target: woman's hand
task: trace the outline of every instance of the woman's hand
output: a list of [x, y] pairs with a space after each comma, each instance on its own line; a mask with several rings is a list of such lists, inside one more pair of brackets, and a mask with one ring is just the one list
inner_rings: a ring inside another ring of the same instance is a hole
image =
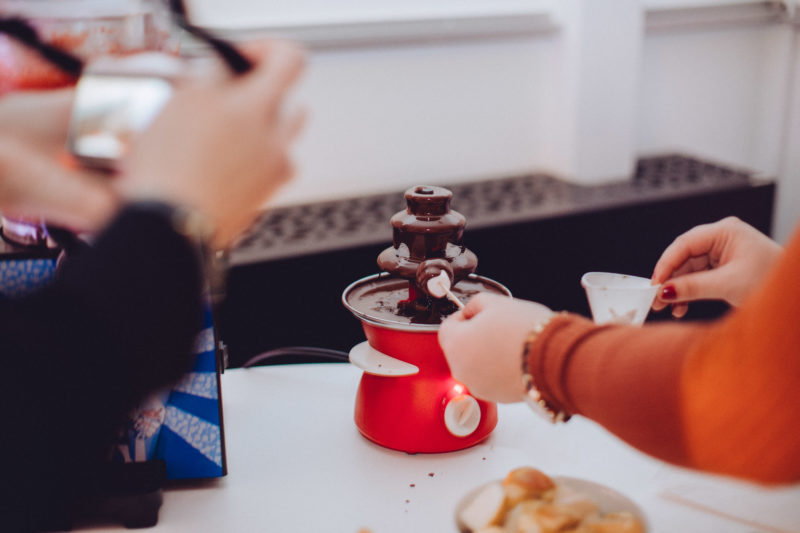
[[464, 309], [450, 316], [441, 325], [438, 338], [454, 378], [466, 385], [472, 394], [486, 400], [507, 403], [522, 401], [525, 393], [522, 381], [522, 355], [526, 337], [535, 325], [545, 320], [554, 313], [543, 305], [498, 295], [484, 293], [476, 296], [469, 301]]
[[69, 165], [66, 157], [65, 144], [74, 91], [70, 89], [21, 92], [11, 93], [0, 98], [0, 211], [9, 216], [44, 220], [51, 224], [83, 231], [95, 231], [103, 227], [116, 211], [117, 199], [107, 180], [103, 176]]
[[53, 151], [41, 144], [22, 141], [16, 137], [0, 135], [0, 210], [5, 216], [45, 221], [50, 224], [75, 230], [95, 232], [104, 227], [117, 211], [118, 203], [116, 195], [105, 177], [61, 164]]
[[287, 116], [282, 113], [282, 103], [303, 70], [304, 58], [299, 48], [283, 42], [266, 42], [245, 51], [256, 64], [252, 71], [240, 77], [191, 84], [179, 89], [147, 130], [136, 140], [117, 186], [126, 200], [154, 199], [195, 208], [209, 218], [215, 227], [214, 246], [226, 247], [253, 222], [269, 197], [292, 177], [293, 171], [288, 152], [303, 123], [304, 114], [300, 111]]
[[73, 100], [75, 91], [71, 88], [66, 89], [19, 91], [9, 93], [0, 98], [0, 136], [11, 136], [20, 141], [44, 150], [52, 155], [64, 152]]
[[653, 305], [653, 309], [658, 311], [672, 304], [672, 314], [677, 318], [684, 316], [688, 309], [688, 301], [710, 299], [723, 300], [735, 306], [739, 305], [751, 291], [761, 283], [766, 274], [782, 253], [782, 247], [754, 228], [735, 217], [729, 217], [717, 222], [698, 226], [681, 235], [665, 250], [655, 266], [652, 278], [654, 284], [664, 284]]

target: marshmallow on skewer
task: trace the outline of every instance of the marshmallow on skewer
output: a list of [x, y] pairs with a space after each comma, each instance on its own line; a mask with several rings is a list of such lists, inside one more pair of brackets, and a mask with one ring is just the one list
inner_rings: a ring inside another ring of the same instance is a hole
[[436, 298], [440, 298], [447, 297], [461, 309], [462, 309], [466, 306], [450, 291], [450, 280], [446, 272], [443, 270], [436, 276], [428, 280], [426, 287], [429, 294]]
[[442, 298], [446, 297], [451, 285], [450, 280], [446, 272], [443, 269], [438, 275], [429, 279], [426, 287], [429, 294], [436, 298]]

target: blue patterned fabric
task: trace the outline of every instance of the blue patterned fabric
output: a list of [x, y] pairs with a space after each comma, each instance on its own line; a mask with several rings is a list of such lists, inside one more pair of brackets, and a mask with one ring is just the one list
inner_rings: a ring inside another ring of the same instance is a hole
[[193, 372], [186, 375], [180, 383], [172, 391], [181, 392], [190, 395], [216, 400], [218, 398], [217, 381], [217, 376], [215, 372]]
[[[131, 415], [114, 452], [115, 459], [127, 462], [157, 458], [165, 460], [168, 478], [175, 479], [219, 477], [225, 475], [223, 432], [221, 425], [221, 407], [219, 379], [212, 312], [209, 304], [206, 309], [203, 328], [196, 338], [195, 345], [196, 358], [192, 370], [173, 388], [154, 395], [141, 404]], [[47, 284], [56, 272], [56, 258], [30, 258], [24, 259], [0, 258], [0, 296], [16, 297]]]
[[0, 294], [9, 297], [17, 297], [46, 284], [51, 280], [55, 272], [56, 260], [52, 258], [30, 259], [0, 259]]
[[[225, 475], [223, 432], [221, 425], [220, 388], [211, 311], [210, 306], [206, 309], [204, 329], [198, 334], [195, 345], [196, 359], [192, 371], [170, 390], [142, 404], [131, 417], [128, 431], [127, 452], [122, 449], [124, 461], [158, 458], [165, 460], [168, 479], [207, 478]], [[147, 422], [158, 422], [158, 429], [148, 435], [143, 435], [141, 429], [151, 428]], [[160, 411], [153, 405], [159, 403], [159, 398], [163, 398]], [[135, 452], [143, 450], [147, 455], [142, 457]]]
[[208, 421], [170, 405], [167, 409], [165, 425], [169, 430], [178, 435], [188, 444], [208, 460], [215, 464], [218, 468], [222, 468], [222, 458], [219, 425]]

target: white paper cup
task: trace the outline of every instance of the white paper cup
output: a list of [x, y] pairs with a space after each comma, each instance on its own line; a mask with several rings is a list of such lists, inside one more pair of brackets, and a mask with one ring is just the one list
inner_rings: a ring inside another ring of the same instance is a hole
[[644, 323], [659, 288], [659, 285], [651, 285], [651, 279], [621, 274], [600, 272], [588, 272], [581, 277], [581, 284], [585, 289], [594, 322], [598, 324], [615, 323], [640, 325]]

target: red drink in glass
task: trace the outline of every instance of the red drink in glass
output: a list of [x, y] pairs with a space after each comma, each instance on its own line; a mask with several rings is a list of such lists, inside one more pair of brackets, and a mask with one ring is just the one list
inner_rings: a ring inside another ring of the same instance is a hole
[[[152, 0], [0, 0], [0, 16], [19, 16], [35, 27], [41, 39], [68, 51], [85, 60], [104, 55], [128, 54], [146, 50], [157, 50], [178, 53], [178, 38], [171, 32], [169, 15], [161, 2]], [[8, 92], [24, 90], [50, 90], [74, 85], [78, 80], [47, 62], [37, 53], [6, 35], [0, 35], [0, 97]], [[46, 232], [37, 218], [4, 218], [2, 222], [3, 237], [17, 244], [36, 246], [46, 246]]]

